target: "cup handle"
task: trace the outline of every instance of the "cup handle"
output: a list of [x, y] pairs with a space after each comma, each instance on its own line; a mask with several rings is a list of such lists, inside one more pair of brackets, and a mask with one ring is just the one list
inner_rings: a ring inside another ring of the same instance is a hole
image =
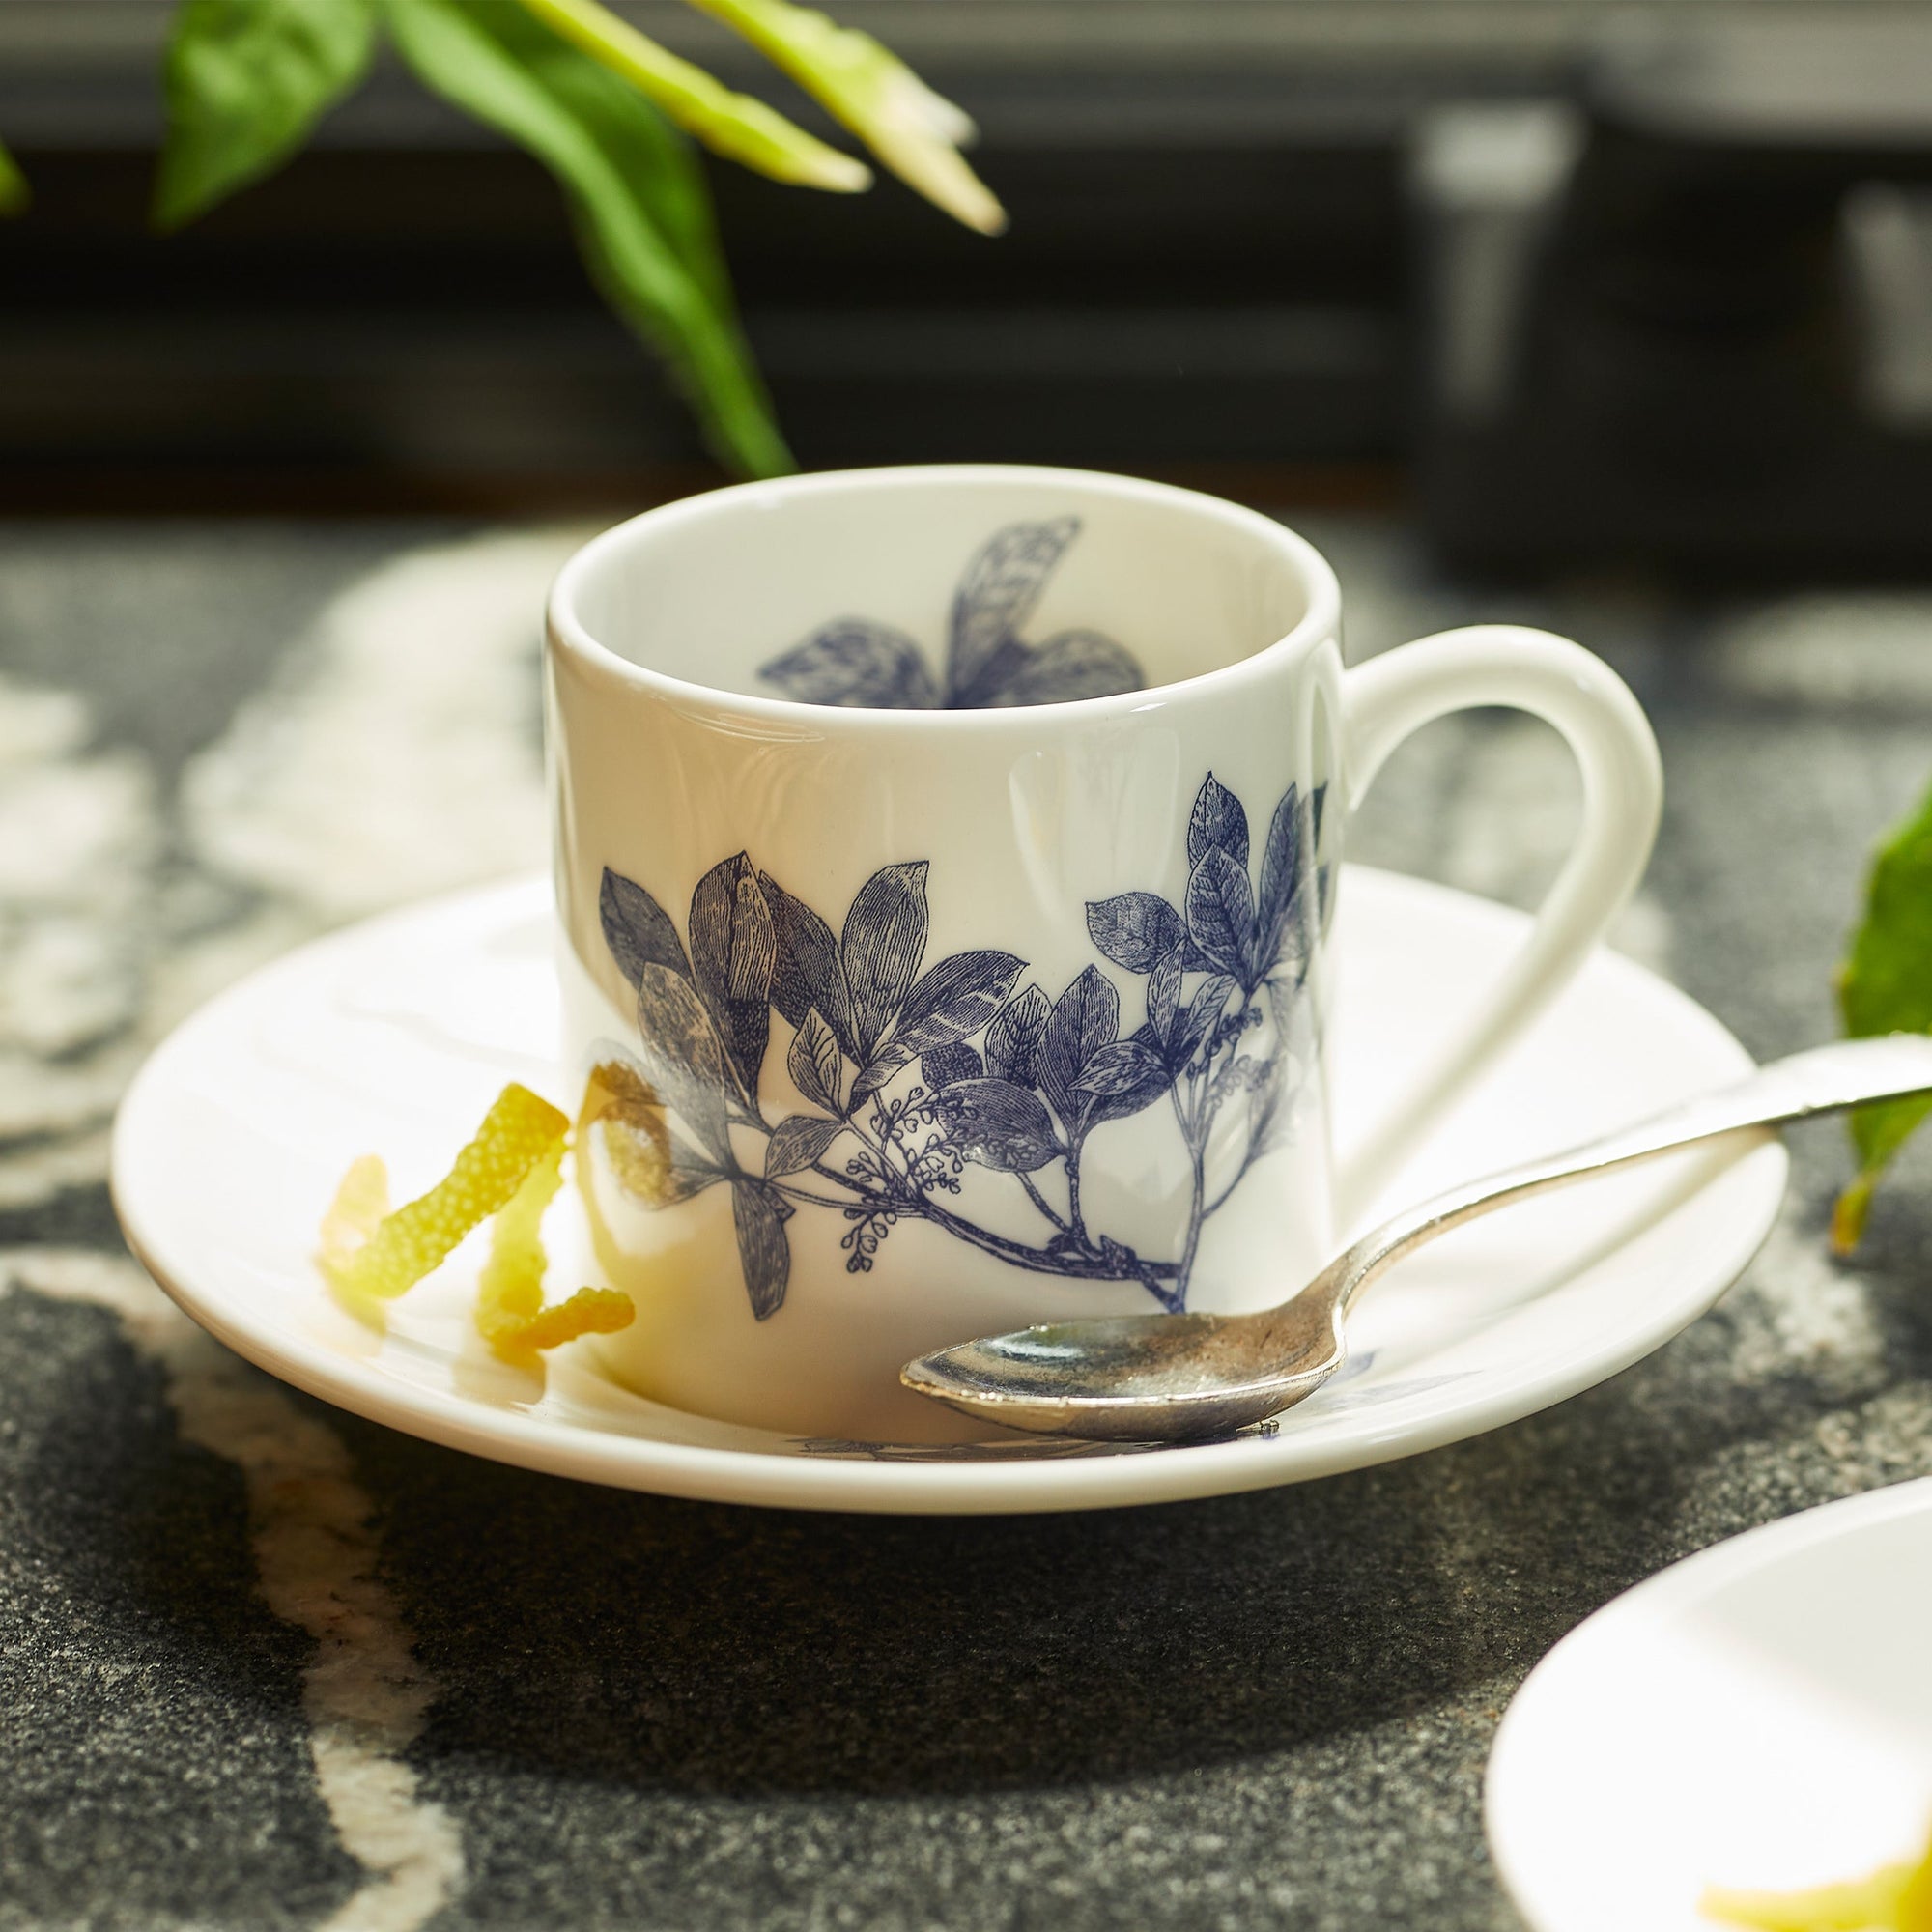
[[1559, 730], [1577, 759], [1582, 780], [1582, 820], [1578, 838], [1540, 910], [1532, 931], [1477, 1010], [1348, 1157], [1336, 1191], [1342, 1227], [1352, 1227], [1404, 1159], [1488, 1065], [1536, 1019], [1576, 972], [1634, 891], [1648, 859], [1662, 811], [1662, 768], [1656, 742], [1645, 715], [1623, 680], [1602, 660], [1571, 640], [1521, 626], [1483, 625], [1439, 634], [1377, 657], [1346, 673], [1342, 689], [1342, 775], [1350, 818], [1391, 752], [1417, 728], [1455, 710], [1488, 705], [1520, 709], [1543, 719]]

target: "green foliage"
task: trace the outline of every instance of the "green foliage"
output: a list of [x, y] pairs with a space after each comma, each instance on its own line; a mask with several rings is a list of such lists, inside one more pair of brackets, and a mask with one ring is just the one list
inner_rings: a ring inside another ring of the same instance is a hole
[[163, 64], [168, 126], [157, 185], [154, 218], [164, 231], [180, 227], [242, 186], [273, 170], [300, 145], [322, 114], [362, 78], [375, 48], [379, 0], [182, 0]]
[[[1932, 793], [1928, 793], [1912, 818], [1895, 830], [1877, 852], [1870, 877], [1864, 915], [1839, 977], [1838, 993], [1846, 1032], [1856, 1037], [1900, 1031], [1932, 1032]], [[1851, 1133], [1861, 1170], [1838, 1200], [1833, 1219], [1833, 1241], [1840, 1252], [1850, 1252], [1860, 1237], [1875, 1184], [1896, 1152], [1932, 1109], [1932, 1099], [1920, 1097], [1860, 1109], [1852, 1117]]]
[[0, 144], [0, 217], [24, 212], [31, 198], [26, 179], [4, 146]]
[[706, 71], [669, 52], [594, 0], [519, 0], [526, 12], [640, 91], [673, 122], [723, 156], [781, 182], [844, 192], [861, 191], [871, 184], [870, 172], [860, 160], [828, 146], [760, 100], [726, 89]]
[[[526, 149], [557, 178], [569, 201], [585, 265], [605, 298], [666, 361], [720, 458], [737, 471], [763, 476], [793, 468], [737, 321], [705, 182], [679, 126], [723, 155], [786, 182], [844, 192], [869, 185], [867, 166], [653, 42], [596, 0], [181, 0], [163, 64], [168, 124], [156, 185], [155, 221], [176, 229], [291, 157], [323, 115], [365, 75], [385, 24], [404, 59], [428, 88]], [[969, 224], [992, 232], [1005, 214], [954, 151], [973, 127], [876, 43], [785, 0], [693, 0], [724, 18], [810, 90], [921, 191]], [[27, 183], [0, 147], [0, 216], [26, 207]]]
[[891, 51], [864, 32], [838, 25], [819, 12], [782, 0], [693, 0], [693, 4], [725, 21], [822, 103], [913, 188], [969, 227], [993, 235], [1006, 227], [1005, 212], [957, 151], [977, 137], [973, 122], [956, 106], [931, 90]]
[[389, 0], [388, 17], [398, 49], [424, 85], [526, 148], [557, 178], [570, 201], [586, 261], [607, 298], [664, 356], [701, 418], [714, 448], [730, 466], [758, 476], [793, 468], [736, 322], [703, 182], [690, 149], [636, 91], [520, 9], [491, 0]]

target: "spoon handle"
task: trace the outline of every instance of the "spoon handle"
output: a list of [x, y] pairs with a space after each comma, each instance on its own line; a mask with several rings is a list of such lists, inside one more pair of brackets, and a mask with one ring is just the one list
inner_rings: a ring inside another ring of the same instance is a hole
[[1765, 1127], [1859, 1105], [1932, 1092], [1932, 1036], [1903, 1033], [1833, 1043], [1770, 1063], [1737, 1085], [1692, 1098], [1599, 1139], [1457, 1186], [1403, 1211], [1355, 1242], [1325, 1271], [1321, 1284], [1344, 1313], [1399, 1258], [1437, 1236], [1504, 1205], [1556, 1186], [1750, 1128]]

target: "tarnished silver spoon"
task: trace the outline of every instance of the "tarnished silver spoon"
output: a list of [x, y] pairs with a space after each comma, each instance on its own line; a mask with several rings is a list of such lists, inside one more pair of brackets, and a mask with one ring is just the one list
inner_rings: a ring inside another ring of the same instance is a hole
[[1932, 1092], [1932, 1036], [1897, 1034], [1818, 1047], [1768, 1065], [1735, 1086], [1690, 1100], [1596, 1141], [1455, 1187], [1401, 1213], [1355, 1241], [1293, 1299], [1267, 1311], [1236, 1316], [1198, 1313], [1087, 1320], [1047, 1324], [973, 1341], [915, 1359], [900, 1372], [904, 1385], [980, 1420], [1036, 1433], [1135, 1441], [1199, 1439], [1262, 1420], [1301, 1401], [1336, 1373], [1348, 1356], [1344, 1323], [1365, 1290], [1402, 1257], [1459, 1225], [1517, 1200], [1721, 1136], [1872, 1102]]

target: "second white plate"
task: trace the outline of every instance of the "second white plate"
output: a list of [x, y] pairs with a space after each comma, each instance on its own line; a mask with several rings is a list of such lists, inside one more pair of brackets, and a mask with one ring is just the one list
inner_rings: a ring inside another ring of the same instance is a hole
[[[311, 1263], [319, 1218], [352, 1158], [381, 1151], [402, 1199], [436, 1179], [508, 1078], [559, 1098], [550, 888], [534, 879], [437, 901], [330, 936], [254, 975], [195, 1014], [153, 1056], [124, 1104], [114, 1139], [114, 1196], [131, 1245], [187, 1313], [241, 1353], [298, 1386], [390, 1426], [498, 1460], [579, 1478], [693, 1497], [838, 1510], [990, 1513], [1118, 1506], [1257, 1489], [1362, 1466], [1466, 1437], [1555, 1403], [1636, 1361], [1708, 1308], [1752, 1256], [1776, 1215], [1787, 1171], [1782, 1148], [1763, 1145], [1741, 1159], [1691, 1155], [1514, 1208], [1449, 1236], [1393, 1271], [1352, 1323], [1350, 1372], [1272, 1426], [1214, 1444], [1135, 1451], [1025, 1439], [952, 1449], [806, 1440], [711, 1421], [643, 1400], [604, 1374], [590, 1344], [560, 1352], [543, 1381], [509, 1371], [481, 1351], [468, 1316], [476, 1278], [473, 1243], [398, 1306], [386, 1336], [371, 1335], [328, 1299]], [[1698, 1005], [1632, 962], [1602, 952], [1395, 1184], [1407, 1197], [1575, 1141], [1749, 1070], [1748, 1056]], [[1490, 981], [1526, 929], [1522, 914], [1409, 879], [1350, 867], [1341, 895], [1336, 1062], [1343, 1144]], [[554, 1212], [555, 1280], [577, 1274], [565, 1196]]]
[[1717, 1932], [1697, 1909], [1704, 1888], [1786, 1890], [1861, 1879], [1882, 1864], [1919, 1857], [1932, 1825], [1932, 1480], [1921, 1480], [1804, 1512], [1693, 1556], [1631, 1590], [1568, 1635], [1533, 1672], [1508, 1711], [1492, 1756], [1485, 1794], [1489, 1833], [1502, 1879], [1535, 1932]]

